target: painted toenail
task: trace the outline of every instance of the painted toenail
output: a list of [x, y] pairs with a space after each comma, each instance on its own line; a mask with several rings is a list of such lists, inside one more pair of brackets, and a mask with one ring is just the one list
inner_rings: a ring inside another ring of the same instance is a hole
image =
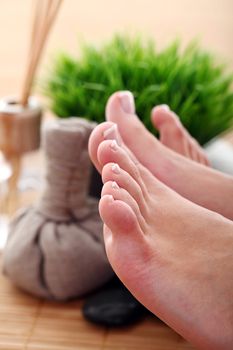
[[117, 140], [113, 140], [110, 145], [111, 149], [113, 149], [115, 152], [118, 148], [118, 145], [116, 141]]
[[110, 128], [106, 129], [103, 133], [103, 136], [105, 140], [115, 140], [118, 145], [120, 145], [121, 144], [119, 135], [118, 130], [117, 124], [113, 124]]
[[163, 105], [158, 106], [165, 111], [170, 111], [170, 107], [166, 104], [161, 104]]
[[120, 168], [118, 164], [113, 164], [112, 167], [112, 171], [116, 174], [120, 174]]
[[124, 112], [131, 114], [135, 114], [135, 104], [133, 94], [129, 91], [122, 91], [118, 93], [119, 99], [120, 97], [121, 106]]
[[106, 195], [105, 194], [106, 198], [107, 196], [110, 201], [114, 201], [114, 197], [111, 195]]
[[116, 182], [114, 180], [111, 185], [112, 188], [115, 189], [119, 189], [120, 188]]

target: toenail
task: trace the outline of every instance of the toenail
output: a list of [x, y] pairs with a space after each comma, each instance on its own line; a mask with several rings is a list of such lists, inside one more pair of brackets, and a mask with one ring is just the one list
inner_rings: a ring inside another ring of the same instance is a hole
[[114, 197], [111, 195], [106, 195], [105, 194], [106, 198], [107, 196], [110, 201], [114, 201]]
[[170, 111], [170, 107], [166, 104], [161, 104], [163, 105], [158, 106], [165, 111]]
[[135, 106], [133, 94], [129, 91], [122, 91], [118, 93], [119, 99], [120, 97], [121, 106], [124, 112], [131, 114], [134, 114], [135, 112]]
[[113, 124], [110, 128], [107, 129], [103, 132], [103, 136], [105, 140], [115, 140], [119, 146], [120, 144], [120, 139], [118, 131], [117, 124]]
[[112, 167], [112, 171], [116, 174], [120, 174], [120, 168], [118, 164], [113, 164]]
[[115, 189], [119, 189], [120, 188], [116, 182], [114, 180], [111, 185], [112, 188]]
[[118, 145], [116, 141], [117, 140], [113, 140], [111, 144], [110, 143], [110, 148], [114, 150], [115, 152], [118, 148]]

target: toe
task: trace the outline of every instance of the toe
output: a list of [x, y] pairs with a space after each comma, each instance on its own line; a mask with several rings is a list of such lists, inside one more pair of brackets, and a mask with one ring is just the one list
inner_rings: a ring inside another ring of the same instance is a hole
[[188, 157], [187, 149], [185, 141], [185, 136], [184, 129], [178, 118], [175, 113], [171, 111], [167, 105], [163, 105], [161, 106], [157, 106], [153, 108], [151, 115], [151, 120], [154, 127], [158, 129], [160, 134], [160, 141], [167, 147], [178, 153]]
[[137, 261], [142, 257], [145, 250], [146, 243], [144, 237], [145, 237], [138, 223], [137, 218], [131, 208], [125, 203], [119, 200], [115, 200], [110, 196], [105, 196], [101, 198], [99, 206], [100, 214], [104, 223], [103, 231], [104, 235], [104, 241], [107, 255], [110, 263], [120, 279], [126, 277], [126, 280], [130, 278], [129, 274], [129, 270], [134, 271], [135, 267], [137, 268]]
[[164, 123], [172, 124], [176, 123], [176, 120], [174, 115], [170, 109], [168, 105], [158, 105], [153, 108], [151, 114], [151, 120], [153, 124], [158, 130], [162, 127]]
[[204, 151], [200, 145], [197, 141], [196, 139], [192, 138], [193, 144], [193, 148], [195, 148], [197, 154], [198, 162], [204, 165], [209, 166], [210, 166], [209, 160], [208, 160], [207, 156]]
[[105, 122], [95, 127], [95, 128], [91, 134], [89, 139], [88, 148], [89, 154], [92, 161], [95, 166], [100, 173], [102, 169], [102, 168], [100, 164], [99, 163], [97, 156], [97, 150], [99, 145], [105, 138], [105, 136], [104, 136], [106, 132], [109, 133], [108, 129], [109, 130], [114, 132], [115, 124], [111, 122]]
[[203, 153], [203, 164], [209, 167], [211, 166], [211, 164], [206, 154], [205, 153], [204, 151]]
[[124, 202], [125, 201], [115, 199], [111, 194], [107, 194], [101, 197], [99, 204], [99, 209], [100, 215], [104, 223], [110, 230], [113, 235], [127, 235], [131, 236], [132, 234], [142, 236], [143, 234], [139, 222], [135, 213], [131, 206]]
[[132, 159], [131, 155], [126, 148], [120, 146], [114, 141], [109, 140], [105, 140], [99, 145], [97, 153], [98, 161], [102, 168], [106, 163], [117, 163], [121, 169], [122, 169], [132, 177], [139, 185], [144, 196], [144, 198], [148, 198], [148, 192], [150, 188], [154, 188], [156, 181], [153, 175], [140, 163], [136, 159]]
[[195, 161], [199, 163], [204, 165], [209, 166], [209, 162], [208, 159], [203, 150], [199, 144], [193, 137], [189, 136], [189, 146], [190, 158]]
[[97, 151], [97, 157], [98, 161], [102, 168], [105, 164], [110, 163], [116, 163], [123, 169], [127, 172], [136, 180], [137, 180], [140, 174], [138, 169], [135, 165], [134, 161], [130, 156], [125, 149], [118, 145], [116, 141], [114, 140], [106, 140], [101, 143], [100, 144]]
[[127, 115], [133, 117], [135, 114], [135, 106], [133, 94], [129, 91], [119, 91], [112, 94], [109, 99], [106, 106], [106, 116], [107, 120], [117, 123], [118, 119], [123, 117]]
[[137, 220], [143, 232], [146, 228], [146, 222], [142, 214], [138, 204], [128, 191], [123, 188], [120, 187], [117, 182], [113, 181], [109, 181], [104, 184], [104, 185], [102, 189], [101, 197], [105, 196], [106, 195], [112, 195], [115, 201], [116, 200], [122, 201], [126, 204], [132, 209], [135, 214], [137, 218]]
[[102, 177], [103, 183], [110, 182], [108, 181], [113, 181], [117, 183], [120, 187], [128, 191], [129, 193], [134, 199], [138, 205], [143, 216], [146, 217], [148, 212], [147, 203], [144, 197], [143, 191], [137, 181], [132, 177], [125, 170], [121, 169], [117, 163], [107, 163], [103, 168], [102, 173]]
[[160, 141], [166, 146], [176, 152], [199, 163], [206, 165], [210, 165], [207, 158], [201, 147], [198, 143], [188, 132], [184, 127], [175, 113], [171, 111], [167, 105], [161, 105], [153, 108], [151, 115], [151, 119], [154, 126], [159, 130], [160, 134]]
[[194, 161], [199, 162], [201, 163], [199, 155], [198, 148], [196, 144], [193, 139], [190, 138], [189, 141], [189, 148], [190, 158]]
[[146, 129], [144, 125], [140, 120], [135, 113], [135, 108], [133, 96], [129, 91], [121, 91], [113, 94], [109, 99], [106, 108], [106, 119], [117, 124], [120, 134], [124, 142], [131, 151], [135, 154], [138, 159], [146, 161], [146, 159], [151, 160], [150, 157], [145, 157], [145, 150], [149, 150], [153, 149], [156, 142], [158, 142], [150, 132]]

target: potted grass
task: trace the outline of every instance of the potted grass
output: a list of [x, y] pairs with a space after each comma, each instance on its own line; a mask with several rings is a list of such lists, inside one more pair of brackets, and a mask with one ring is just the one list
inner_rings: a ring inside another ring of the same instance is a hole
[[178, 40], [159, 52], [152, 40], [143, 40], [139, 37], [131, 37], [123, 35], [116, 35], [112, 40], [99, 48], [88, 45], [83, 45], [80, 57], [74, 57], [66, 53], [57, 54], [43, 86], [44, 93], [48, 98], [50, 108], [58, 117], [65, 118], [72, 116], [81, 116], [99, 123], [104, 121], [105, 105], [110, 95], [117, 90], [131, 90], [134, 95], [138, 115], [146, 126], [151, 132], [156, 133], [150, 123], [150, 112], [154, 105], [166, 103], [180, 116], [182, 122], [190, 133], [194, 137], [203, 145], [221, 133], [229, 129], [233, 123], [233, 99], [232, 86], [233, 78], [231, 74], [227, 73], [226, 66], [218, 61], [214, 55], [203, 50], [195, 43], [191, 43], [186, 49], [182, 50]]

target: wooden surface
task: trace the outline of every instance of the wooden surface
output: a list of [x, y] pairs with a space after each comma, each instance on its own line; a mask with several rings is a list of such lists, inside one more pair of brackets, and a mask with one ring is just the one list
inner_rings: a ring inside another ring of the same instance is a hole
[[16, 289], [4, 276], [0, 276], [0, 350], [98, 350], [129, 350], [188, 350], [195, 349], [168, 327], [155, 318], [149, 317], [135, 326], [124, 329], [109, 329], [90, 324], [83, 319], [81, 311], [82, 301], [79, 300], [67, 303], [58, 303], [42, 301], [32, 297]]

